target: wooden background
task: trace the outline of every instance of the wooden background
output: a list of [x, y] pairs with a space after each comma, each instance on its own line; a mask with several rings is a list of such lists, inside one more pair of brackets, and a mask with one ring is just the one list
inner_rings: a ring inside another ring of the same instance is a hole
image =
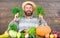
[[[43, 18], [47, 21], [48, 25], [52, 28], [52, 30], [60, 31], [60, 0], [29, 0], [35, 2], [36, 4], [43, 7], [45, 11], [45, 18]], [[11, 9], [14, 7], [21, 7], [21, 4], [25, 1], [30, 1], [28, 0], [20, 0], [20, 3], [19, 0], [0, 0], [0, 34], [4, 33], [4, 32], [7, 28], [10, 21], [12, 21], [14, 17], [12, 13], [11, 14]]]

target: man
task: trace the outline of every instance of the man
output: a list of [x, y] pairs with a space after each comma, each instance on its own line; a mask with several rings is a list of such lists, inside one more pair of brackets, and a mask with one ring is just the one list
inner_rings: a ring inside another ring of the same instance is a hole
[[[18, 32], [20, 32], [24, 30], [24, 31], [30, 28], [31, 27], [36, 27], [40, 25], [42, 25], [46, 26], [47, 24], [43, 18], [43, 16], [39, 14], [39, 18], [35, 17], [34, 16], [33, 14], [35, 13], [33, 13], [36, 7], [36, 6], [33, 2], [29, 1], [26, 1], [28, 2], [24, 2], [22, 5], [22, 8], [24, 12], [24, 16], [21, 18], [15, 18], [20, 15], [17, 13], [15, 16], [14, 20], [11, 21], [10, 24], [16, 24], [18, 29]], [[8, 29], [9, 31], [9, 26]]]

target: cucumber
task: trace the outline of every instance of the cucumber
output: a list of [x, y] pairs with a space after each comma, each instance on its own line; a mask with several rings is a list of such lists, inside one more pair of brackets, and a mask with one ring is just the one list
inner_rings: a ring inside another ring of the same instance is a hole
[[21, 37], [19, 38], [25, 38], [25, 34], [23, 33], [21, 33]]
[[25, 31], [30, 34], [34, 34], [35, 36], [36, 32], [36, 28], [34, 27], [32, 27], [27, 30]]

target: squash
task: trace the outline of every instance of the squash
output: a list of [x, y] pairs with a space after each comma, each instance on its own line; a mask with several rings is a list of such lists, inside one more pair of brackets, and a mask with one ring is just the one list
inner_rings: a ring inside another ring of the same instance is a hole
[[36, 34], [40, 36], [45, 36], [45, 35], [50, 33], [51, 32], [51, 28], [48, 26], [38, 26], [36, 29]]

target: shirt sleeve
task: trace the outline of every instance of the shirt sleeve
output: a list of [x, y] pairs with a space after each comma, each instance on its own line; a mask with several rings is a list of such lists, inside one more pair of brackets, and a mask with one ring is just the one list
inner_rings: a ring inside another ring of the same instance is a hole
[[47, 22], [45, 20], [41, 20], [43, 21], [40, 21], [40, 25], [42, 25], [47, 26]]

